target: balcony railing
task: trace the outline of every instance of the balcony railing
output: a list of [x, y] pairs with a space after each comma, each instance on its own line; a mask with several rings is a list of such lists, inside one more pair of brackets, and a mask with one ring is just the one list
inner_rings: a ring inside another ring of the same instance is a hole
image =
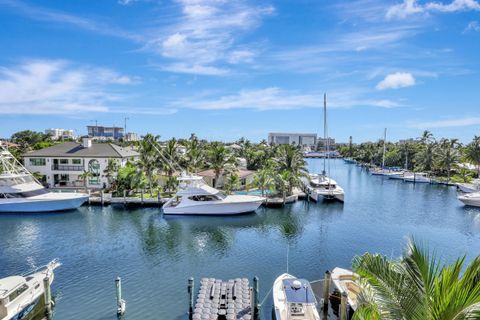
[[53, 164], [52, 166], [52, 170], [57, 171], [84, 171], [84, 166], [82, 165], [69, 165], [57, 164]]

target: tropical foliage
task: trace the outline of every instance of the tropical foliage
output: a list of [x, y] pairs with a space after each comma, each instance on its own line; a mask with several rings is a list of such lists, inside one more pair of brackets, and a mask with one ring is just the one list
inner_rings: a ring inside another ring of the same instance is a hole
[[[443, 177], [447, 180], [461, 181], [471, 179], [474, 175], [478, 176], [480, 172], [480, 137], [476, 136], [473, 141], [464, 146], [456, 139], [435, 139], [431, 132], [425, 131], [420, 137], [395, 143], [387, 142], [386, 144], [385, 165], [391, 167], [399, 167], [418, 172], [427, 172], [439, 177]], [[342, 156], [353, 158], [365, 164], [376, 166], [381, 166], [382, 162], [383, 148], [383, 139], [376, 142], [369, 142], [353, 145], [352, 144], [338, 148]], [[465, 162], [477, 166], [477, 172], [470, 172], [465, 170]]]
[[361, 291], [358, 298], [358, 307], [353, 319], [370, 320], [451, 320], [480, 319], [480, 256], [473, 260], [469, 265], [465, 267], [465, 256], [458, 259], [449, 265], [442, 265], [438, 258], [411, 240], [403, 257], [393, 261], [382, 255], [367, 253], [353, 260], [353, 269], [359, 276]]

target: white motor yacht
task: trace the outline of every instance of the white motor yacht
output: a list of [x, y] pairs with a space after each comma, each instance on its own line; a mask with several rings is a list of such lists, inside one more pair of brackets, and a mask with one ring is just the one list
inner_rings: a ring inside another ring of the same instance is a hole
[[480, 192], [476, 192], [472, 193], [469, 193], [461, 195], [458, 196], [458, 200], [460, 200], [464, 205], [469, 206], [480, 207]]
[[403, 179], [405, 182], [424, 183], [430, 183], [431, 181], [430, 177], [429, 179], [426, 173], [410, 173], [412, 174], [405, 175]]
[[164, 214], [191, 215], [232, 215], [253, 212], [266, 200], [262, 197], [249, 195], [226, 195], [220, 191], [205, 184], [202, 177], [198, 176], [183, 176], [178, 178], [180, 182], [180, 190], [168, 201], [162, 206]]
[[49, 191], [44, 187], [34, 178], [32, 174], [17, 161], [10, 152], [0, 146], [0, 212], [45, 212], [75, 209], [79, 207], [88, 200], [88, 195], [69, 192], [59, 193]]
[[331, 274], [331, 278], [335, 288], [341, 293], [347, 293], [347, 300], [348, 304], [353, 311], [355, 311], [357, 307], [357, 297], [360, 292], [360, 288], [355, 281], [355, 278], [359, 278], [357, 274], [350, 270], [337, 267], [333, 269]]
[[50, 284], [54, 281], [54, 270], [61, 265], [57, 260], [53, 260], [48, 265], [41, 267], [30, 273], [22, 276], [12, 276], [0, 279], [0, 320], [17, 320], [24, 319], [30, 314], [42, 297], [45, 291], [43, 280], [48, 276]]
[[393, 173], [393, 171], [389, 169], [377, 168], [373, 169], [372, 169], [369, 171], [371, 175], [387, 176], [392, 173]]
[[306, 188], [307, 193], [311, 199], [317, 202], [323, 200], [336, 200], [344, 202], [344, 191], [336, 182], [336, 181], [324, 175], [318, 174], [310, 174], [308, 178], [303, 178], [302, 180]]
[[316, 306], [317, 302], [314, 294], [309, 282], [304, 279], [299, 279], [287, 273], [284, 273], [275, 280], [273, 287], [273, 298], [276, 320], [321, 320]]

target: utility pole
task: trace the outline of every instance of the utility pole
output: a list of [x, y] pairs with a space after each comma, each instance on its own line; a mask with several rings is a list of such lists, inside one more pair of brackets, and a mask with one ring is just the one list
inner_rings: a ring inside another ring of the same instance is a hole
[[129, 120], [128, 116], [127, 118], [126, 116], [124, 119], [124, 140], [125, 140], [127, 133], [127, 120]]

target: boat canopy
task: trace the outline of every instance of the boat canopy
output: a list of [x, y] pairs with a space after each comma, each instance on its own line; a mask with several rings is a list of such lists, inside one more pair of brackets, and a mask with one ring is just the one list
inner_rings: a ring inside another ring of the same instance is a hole
[[316, 300], [314, 294], [308, 281], [304, 279], [299, 279], [291, 278], [289, 279], [284, 279], [283, 284], [285, 292], [287, 302], [290, 303], [312, 304], [316, 304]]
[[178, 191], [177, 194], [179, 196], [202, 195], [214, 195], [219, 193], [219, 190], [216, 189], [209, 186], [205, 184], [197, 184], [199, 185], [190, 186], [183, 190]]

